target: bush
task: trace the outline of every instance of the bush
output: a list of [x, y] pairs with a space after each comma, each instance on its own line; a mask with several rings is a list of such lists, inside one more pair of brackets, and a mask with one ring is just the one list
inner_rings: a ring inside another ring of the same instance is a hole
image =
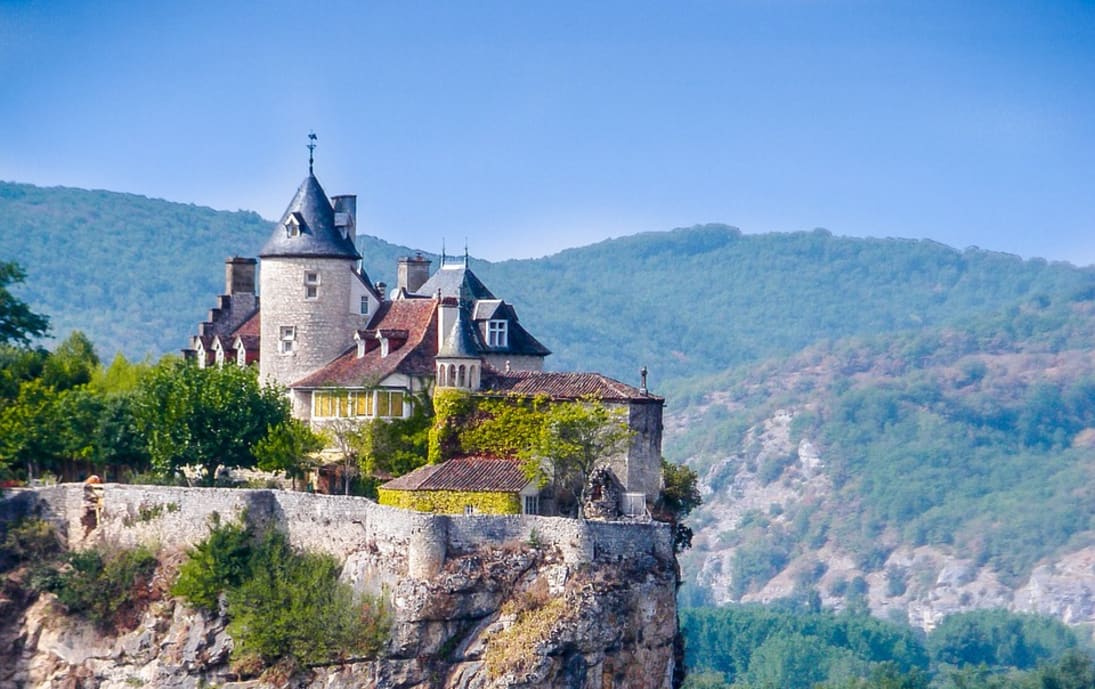
[[331, 556], [294, 552], [283, 535], [269, 530], [255, 546], [250, 563], [250, 576], [228, 594], [228, 631], [234, 640], [233, 657], [237, 662], [246, 664], [257, 657], [266, 666], [287, 660], [293, 665], [305, 665], [355, 656], [373, 656], [381, 650], [388, 637], [390, 620], [386, 609], [378, 599], [358, 599], [348, 585], [338, 581], [339, 565]]
[[222, 594], [226, 594], [228, 631], [234, 642], [233, 662], [237, 672], [253, 675], [276, 666], [281, 673], [301, 666], [357, 656], [373, 656], [382, 649], [388, 638], [391, 623], [389, 611], [379, 598], [355, 596], [351, 588], [338, 580], [339, 564], [329, 556], [294, 551], [283, 534], [272, 529], [258, 535], [239, 524], [214, 524], [209, 536], [190, 551], [172, 591], [196, 607], [215, 611]]
[[9, 527], [0, 545], [0, 573], [24, 563], [39, 565], [51, 559], [61, 551], [61, 544], [54, 528], [45, 520], [28, 518], [16, 522]]
[[70, 553], [66, 560], [66, 566], [43, 579], [42, 587], [55, 594], [68, 613], [87, 619], [103, 631], [113, 630], [132, 622], [146, 597], [151, 578], [157, 564], [154, 554], [143, 546], [135, 549], [106, 552], [94, 549]]
[[217, 516], [211, 522], [212, 530], [206, 539], [188, 551], [188, 559], [180, 568], [178, 577], [171, 591], [173, 595], [180, 596], [193, 606], [208, 611], [216, 610], [220, 594], [238, 586], [250, 576], [251, 534], [240, 524], [220, 524]]

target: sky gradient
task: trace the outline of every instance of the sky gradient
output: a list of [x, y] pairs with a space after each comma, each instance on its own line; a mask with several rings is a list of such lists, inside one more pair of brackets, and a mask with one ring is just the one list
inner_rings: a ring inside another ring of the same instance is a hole
[[252, 209], [271, 219], [280, 215], [307, 169], [306, 133], [317, 132], [316, 173], [329, 194], [357, 193], [359, 228], [393, 242], [437, 252], [442, 244], [490, 259], [537, 256], [615, 236], [716, 221], [753, 233], [825, 228], [839, 235], [922, 238], [1083, 264], [1095, 263], [1095, 2], [611, 2], [325, 3], [279, 2], [87, 2], [0, 0], [0, 180], [129, 192], [230, 210]]

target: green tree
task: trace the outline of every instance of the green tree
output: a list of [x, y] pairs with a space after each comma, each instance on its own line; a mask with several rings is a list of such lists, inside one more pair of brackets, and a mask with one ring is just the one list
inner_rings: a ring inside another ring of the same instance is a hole
[[54, 459], [62, 454], [64, 448], [61, 435], [56, 430], [62, 426], [64, 421], [60, 413], [60, 394], [38, 379], [20, 384], [18, 397], [0, 410], [0, 471], [11, 472], [14, 466], [24, 467], [28, 481], [36, 477], [43, 466], [50, 467]]
[[29, 345], [32, 339], [45, 336], [49, 329], [48, 317], [32, 312], [27, 304], [11, 294], [7, 287], [24, 281], [27, 275], [18, 264], [13, 262], [0, 262], [0, 344]]
[[407, 418], [377, 419], [363, 423], [359, 433], [355, 438], [355, 448], [362, 475], [369, 477], [400, 476], [427, 463], [430, 430], [433, 423], [433, 405], [428, 393], [424, 392], [412, 398], [411, 413]]
[[699, 491], [697, 473], [690, 467], [669, 462], [663, 458], [662, 463], [663, 488], [660, 495], [659, 506], [668, 517], [668, 521], [673, 525], [675, 549], [679, 552], [691, 547], [693, 533], [691, 528], [682, 523], [683, 519], [702, 503], [702, 497]]
[[187, 466], [199, 466], [204, 484], [213, 485], [218, 467], [251, 467], [256, 462], [251, 450], [270, 428], [286, 422], [289, 417], [289, 400], [279, 389], [259, 384], [256, 370], [234, 366], [200, 368], [177, 359], [165, 359], [144, 376], [139, 387], [134, 412], [137, 428], [146, 438], [153, 466], [163, 474], [177, 473]]
[[275, 472], [283, 472], [292, 479], [294, 491], [297, 487], [297, 480], [304, 477], [313, 465], [310, 455], [324, 448], [324, 440], [305, 423], [291, 418], [269, 428], [267, 434], [256, 442], [253, 451], [258, 467], [264, 471]]
[[631, 436], [623, 410], [607, 408], [599, 399], [587, 398], [574, 402], [558, 403], [548, 407], [538, 434], [532, 441], [524, 466], [528, 477], [552, 482], [560, 513], [574, 515], [579, 513], [579, 498], [589, 473], [599, 464], [624, 449]]
[[298, 665], [322, 662], [352, 655], [375, 655], [387, 639], [390, 623], [386, 610], [378, 600], [356, 598], [350, 586], [339, 581], [339, 564], [331, 556], [293, 552], [284, 535], [271, 529], [255, 547], [249, 566], [250, 575], [228, 593], [228, 631], [234, 640], [233, 657], [243, 664], [256, 659], [266, 666], [282, 660]]
[[73, 331], [66, 339], [51, 352], [44, 364], [42, 378], [46, 384], [58, 390], [69, 389], [89, 383], [101, 364], [90, 340], [81, 331]]

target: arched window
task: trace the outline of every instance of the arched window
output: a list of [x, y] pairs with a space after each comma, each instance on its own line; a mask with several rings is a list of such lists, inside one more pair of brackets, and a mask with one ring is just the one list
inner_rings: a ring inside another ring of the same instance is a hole
[[456, 368], [454, 364], [450, 364], [448, 368], [448, 386], [454, 386], [456, 381]]
[[460, 365], [458, 371], [458, 387], [465, 388], [465, 373], [466, 373], [464, 365]]
[[445, 364], [438, 364], [437, 373], [437, 385], [441, 387], [447, 386], [446, 377]]

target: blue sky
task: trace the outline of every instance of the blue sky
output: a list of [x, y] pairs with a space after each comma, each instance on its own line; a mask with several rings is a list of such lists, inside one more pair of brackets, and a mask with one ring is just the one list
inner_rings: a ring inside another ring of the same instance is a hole
[[1095, 2], [563, 2], [331, 2], [84, 2], [0, 0], [0, 179], [131, 192], [225, 209], [255, 209], [268, 218], [278, 217], [307, 169], [306, 134], [313, 128], [319, 136], [316, 171], [327, 192], [359, 194], [359, 227], [390, 241], [431, 250], [469, 243], [472, 254], [492, 259], [539, 256], [608, 237], [718, 221], [752, 232], [826, 229], [841, 235], [914, 237], [1086, 264], [1095, 262]]

